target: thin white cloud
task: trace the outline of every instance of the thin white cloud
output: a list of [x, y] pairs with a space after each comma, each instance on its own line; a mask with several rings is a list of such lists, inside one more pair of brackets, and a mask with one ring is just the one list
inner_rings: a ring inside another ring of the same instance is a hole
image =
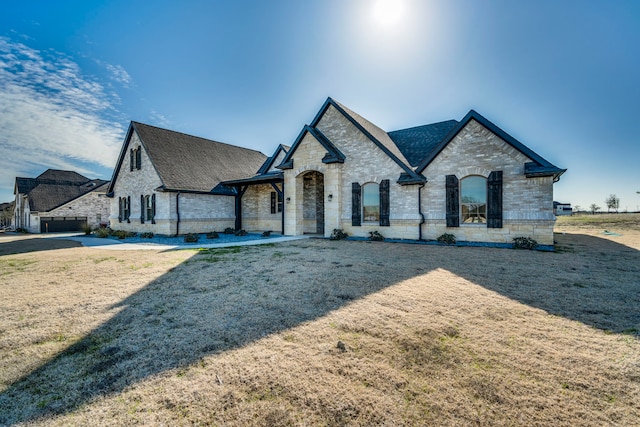
[[[118, 155], [124, 130], [121, 124], [111, 118], [118, 114], [114, 107], [118, 102], [117, 95], [107, 92], [102, 84], [84, 76], [78, 64], [61, 54], [53, 51], [40, 52], [20, 43], [0, 36], [0, 170], [23, 176], [34, 170], [43, 171], [48, 168], [69, 169], [95, 176], [79, 164], [93, 164], [97, 167], [112, 168]], [[120, 66], [120, 78], [130, 78]], [[0, 185], [6, 192], [6, 183], [4, 178]]]
[[133, 79], [123, 67], [119, 65], [104, 64], [105, 68], [107, 69], [110, 74], [110, 78], [115, 81], [119, 83], [126, 88], [131, 87]]
[[154, 110], [153, 109], [150, 113], [150, 117], [152, 120], [152, 125], [168, 128], [169, 128], [171, 124], [171, 120], [170, 120], [164, 115]]

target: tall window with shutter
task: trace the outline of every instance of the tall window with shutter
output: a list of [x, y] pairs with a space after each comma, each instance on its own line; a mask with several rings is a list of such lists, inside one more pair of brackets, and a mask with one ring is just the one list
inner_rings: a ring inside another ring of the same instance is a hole
[[122, 221], [130, 222], [130, 196], [125, 196], [127, 197], [119, 197], [119, 214], [118, 218], [119, 222], [124, 222]]
[[481, 176], [468, 176], [460, 181], [461, 216], [462, 224], [486, 224], [487, 220], [487, 180]]
[[143, 222], [144, 224], [146, 215], [145, 214], [145, 207], [146, 201], [148, 196], [141, 195], [140, 198], [140, 213], [141, 211], [140, 220], [142, 224]]
[[154, 224], [156, 223], [155, 219], [156, 213], [156, 194], [152, 194], [151, 197], [151, 217], [150, 219], [152, 224]]
[[459, 191], [458, 178], [454, 175], [446, 175], [446, 227], [459, 227]]
[[130, 222], [131, 204], [131, 197], [129, 196], [127, 196], [125, 200], [125, 218], [127, 222]]
[[390, 181], [386, 179], [378, 183], [372, 182], [361, 185], [358, 183], [352, 183], [352, 226], [358, 226], [365, 224], [377, 224], [381, 226], [390, 226]]
[[380, 226], [390, 226], [390, 181], [387, 179], [380, 181], [379, 191], [379, 195], [380, 201], [379, 200], [380, 208]]
[[463, 224], [486, 224], [486, 228], [502, 228], [503, 224], [503, 171], [492, 171], [487, 179], [482, 176], [469, 176], [460, 180], [454, 175], [446, 175], [446, 219], [447, 227], [460, 227], [460, 219]]
[[379, 223], [380, 219], [380, 196], [379, 185], [376, 183], [367, 183], [362, 186], [362, 222], [374, 222]]
[[142, 150], [140, 146], [138, 146], [138, 147], [130, 149], [130, 171], [136, 170], [140, 170], [141, 168], [141, 161], [142, 155], [141, 157]]
[[141, 157], [142, 150], [140, 146], [136, 148], [136, 169], [139, 170], [141, 169], [141, 163], [142, 155]]
[[487, 180], [487, 228], [502, 228], [503, 224], [503, 212], [502, 199], [503, 175], [502, 171], [492, 171]]
[[144, 223], [146, 221], [155, 224], [156, 199], [156, 195], [155, 194], [151, 195], [141, 195], [141, 223]]
[[355, 182], [352, 185], [352, 226], [360, 226], [362, 221], [361, 212], [361, 187], [359, 183]]
[[270, 209], [271, 214], [274, 214], [282, 212], [283, 208], [283, 194], [281, 193], [271, 192]]

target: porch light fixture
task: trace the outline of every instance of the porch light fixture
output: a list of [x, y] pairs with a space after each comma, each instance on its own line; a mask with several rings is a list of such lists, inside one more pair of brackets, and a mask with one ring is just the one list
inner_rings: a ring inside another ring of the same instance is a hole
[[328, 201], [332, 201], [333, 196], [334, 195], [330, 194], [328, 196]]
[[290, 199], [291, 201], [290, 197], [287, 197], [286, 200], [287, 205], [289, 202], [290, 204]]

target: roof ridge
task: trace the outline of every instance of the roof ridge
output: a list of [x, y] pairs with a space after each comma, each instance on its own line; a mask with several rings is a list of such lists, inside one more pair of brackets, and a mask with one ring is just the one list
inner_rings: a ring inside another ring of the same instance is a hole
[[[364, 117], [363, 116], [347, 107], [343, 104], [330, 97], [328, 100], [334, 103], [355, 121], [359, 123], [364, 129], [394, 156], [410, 170], [413, 172], [410, 163], [393, 139], [389, 136], [387, 131]], [[373, 134], [365, 127], [361, 121], [365, 122], [381, 132], [388, 138], [388, 141], [383, 141]], [[391, 142], [392, 147], [388, 146], [387, 142]]]
[[178, 131], [144, 123], [131, 120], [131, 123], [135, 125], [140, 125], [152, 128], [171, 133], [183, 135], [192, 138], [200, 139], [201, 140], [211, 142], [228, 146], [245, 150], [257, 152], [263, 154], [258, 150], [224, 142], [204, 137], [191, 134], [184, 132]]
[[412, 130], [428, 126], [432, 126], [447, 123], [454, 122], [459, 123], [459, 121], [455, 119], [447, 119], [449, 120], [444, 120], [436, 122], [424, 124], [425, 125], [419, 125], [406, 128], [398, 129], [392, 131], [388, 131], [387, 134], [393, 133], [396, 132]]

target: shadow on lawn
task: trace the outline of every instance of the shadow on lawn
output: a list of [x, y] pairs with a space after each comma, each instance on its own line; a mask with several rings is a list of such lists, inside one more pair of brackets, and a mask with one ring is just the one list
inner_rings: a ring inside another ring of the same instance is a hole
[[81, 247], [81, 243], [72, 241], [53, 238], [43, 238], [39, 237], [21, 238], [14, 240], [7, 241], [5, 240], [11, 236], [0, 236], [0, 256], [35, 252], [70, 248]]
[[[301, 242], [274, 246], [260, 250], [232, 248], [219, 252], [197, 255], [118, 304], [122, 311], [52, 360], [13, 384], [0, 395], [0, 424], [15, 424], [73, 411], [97, 397], [117, 392], [150, 376], [195, 363], [206, 356], [237, 348], [269, 335], [320, 317], [349, 303], [409, 278], [425, 274], [437, 268], [445, 269], [474, 283], [528, 305], [602, 329], [624, 332], [640, 326], [640, 317], [637, 308], [640, 302], [638, 251], [604, 239], [578, 235], [559, 237], [560, 254], [487, 248], [451, 247], [355, 242]], [[259, 257], [270, 257], [268, 267], [255, 268]], [[328, 270], [333, 272], [331, 281], [327, 279]], [[276, 273], [284, 273], [276, 283]], [[394, 252], [402, 255], [393, 259]]]

